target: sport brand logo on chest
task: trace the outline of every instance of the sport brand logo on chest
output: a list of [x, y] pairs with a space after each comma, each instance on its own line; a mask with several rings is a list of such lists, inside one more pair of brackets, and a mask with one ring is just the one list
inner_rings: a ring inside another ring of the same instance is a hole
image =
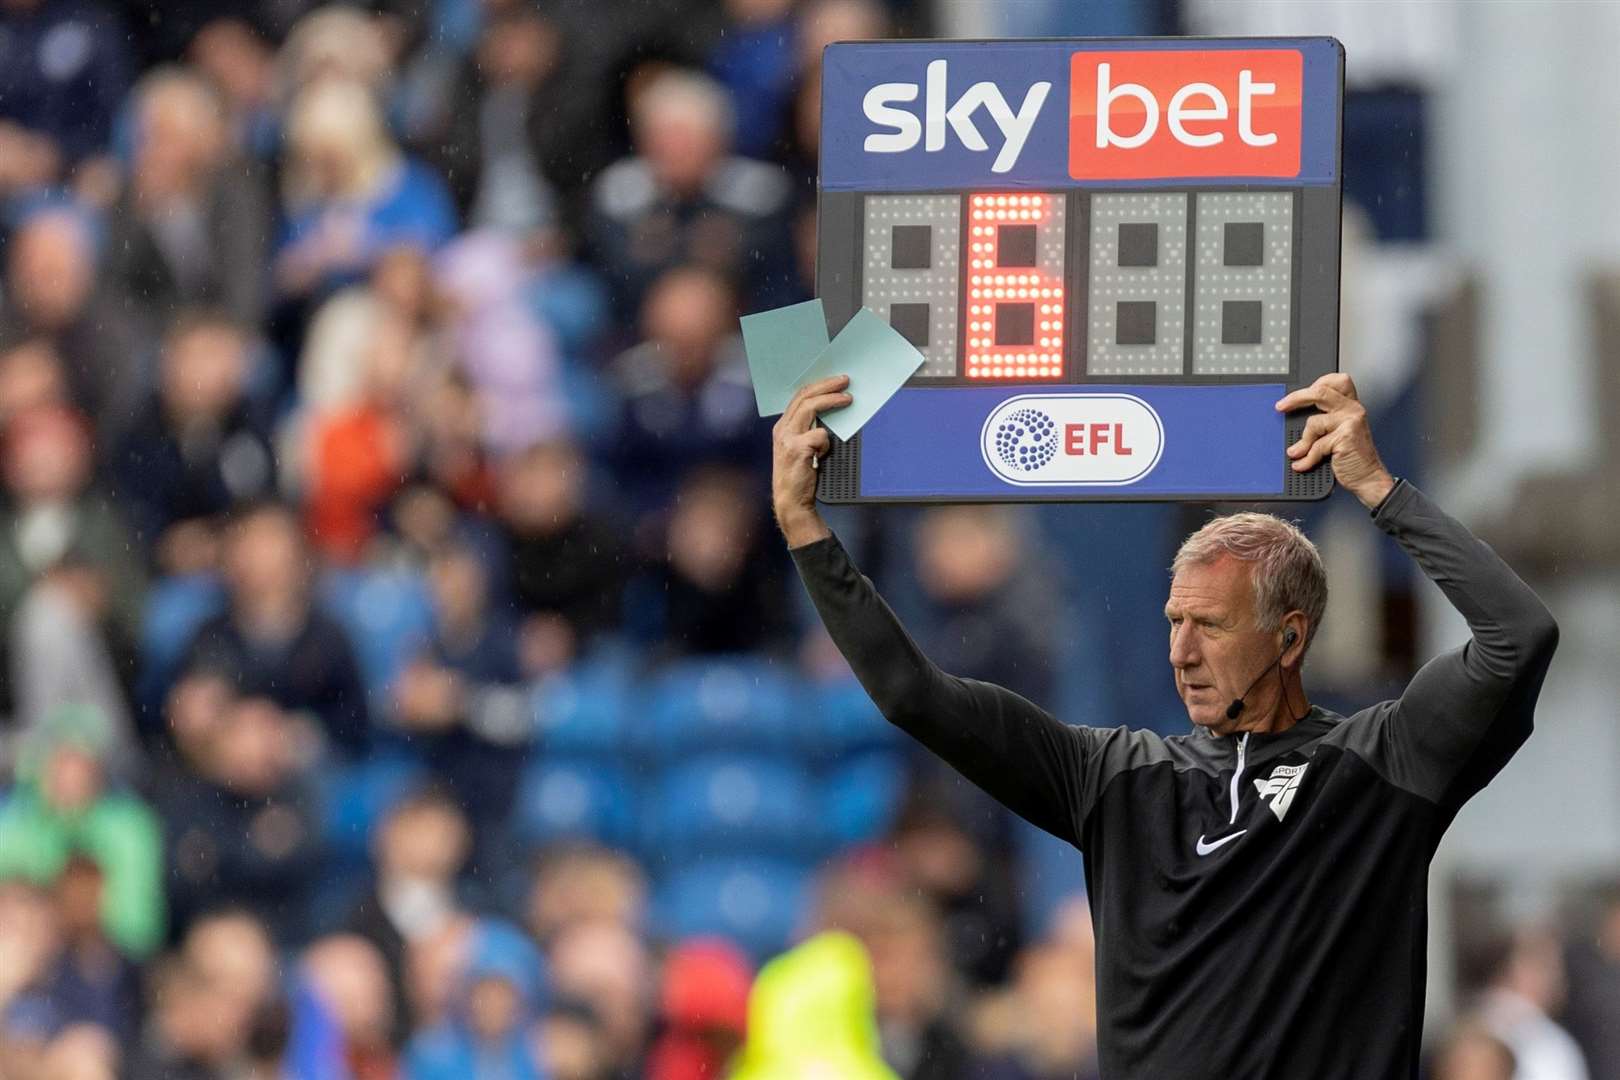
[[1279, 821], [1283, 819], [1294, 799], [1303, 775], [1309, 763], [1296, 765], [1278, 765], [1267, 779], [1255, 779], [1253, 783], [1262, 800], [1270, 799], [1268, 805]]

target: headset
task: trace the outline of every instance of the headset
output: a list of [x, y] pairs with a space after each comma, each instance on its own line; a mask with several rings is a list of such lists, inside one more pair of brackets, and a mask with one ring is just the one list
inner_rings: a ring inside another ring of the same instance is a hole
[[1258, 675], [1240, 697], [1234, 699], [1227, 708], [1225, 715], [1228, 720], [1236, 720], [1246, 707], [1246, 698], [1264, 677], [1280, 664], [1287, 652], [1298, 639], [1297, 631], [1289, 627], [1285, 632], [1283, 640], [1283, 648], [1275, 660]]

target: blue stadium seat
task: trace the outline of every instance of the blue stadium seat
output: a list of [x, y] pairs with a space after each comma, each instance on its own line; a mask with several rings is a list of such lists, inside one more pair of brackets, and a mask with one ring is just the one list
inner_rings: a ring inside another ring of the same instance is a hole
[[825, 837], [812, 777], [791, 761], [736, 754], [713, 754], [670, 767], [656, 784], [645, 811], [644, 847], [650, 856], [680, 864], [693, 857], [713, 854], [754, 852], [812, 857], [824, 850]]
[[635, 686], [627, 663], [617, 658], [584, 662], [567, 671], [545, 678], [536, 685], [533, 692], [536, 740], [541, 754], [608, 756], [621, 753], [624, 748], [625, 718], [630, 712]]
[[593, 840], [610, 846], [625, 847], [638, 818], [636, 791], [627, 771], [611, 763], [588, 759], [546, 758], [532, 764], [521, 779], [515, 803], [512, 822], [515, 839], [525, 846], [535, 847], [563, 840]]
[[856, 752], [895, 746], [902, 734], [883, 717], [860, 684], [853, 677], [811, 687], [804, 697], [804, 717], [801, 724], [801, 736], [808, 750], [820, 760], [835, 760]]
[[409, 660], [430, 640], [433, 632], [432, 600], [426, 583], [419, 574], [395, 570], [344, 570], [328, 573], [321, 583], [320, 598], [327, 609], [347, 630], [369, 692], [375, 696], [387, 691]]
[[869, 751], [828, 773], [820, 787], [821, 807], [820, 818], [834, 843], [841, 846], [869, 842], [882, 837], [892, 825], [906, 791], [907, 773], [903, 755], [896, 751]]
[[364, 864], [369, 857], [371, 835], [383, 817], [397, 802], [427, 780], [427, 771], [421, 763], [405, 756], [390, 754], [378, 754], [351, 765], [331, 767], [323, 773], [320, 781], [324, 796], [324, 826], [328, 852], [338, 860]]
[[720, 750], [784, 752], [796, 747], [794, 696], [801, 690], [798, 682], [778, 666], [752, 656], [686, 662], [671, 666], [655, 678], [649, 689], [645, 726], [635, 732], [637, 744], [644, 750], [663, 759]]
[[160, 708], [162, 695], [176, 676], [187, 647], [200, 625], [225, 607], [226, 599], [222, 583], [212, 575], [199, 574], [164, 578], [156, 582], [147, 593], [143, 615], [142, 638], [140, 645], [141, 667], [136, 695], [143, 706]]
[[700, 935], [719, 935], [735, 942], [759, 960], [784, 948], [802, 924], [809, 901], [811, 874], [806, 867], [781, 859], [715, 858], [687, 865], [667, 880], [655, 895], [654, 910], [660, 931], [672, 941]]

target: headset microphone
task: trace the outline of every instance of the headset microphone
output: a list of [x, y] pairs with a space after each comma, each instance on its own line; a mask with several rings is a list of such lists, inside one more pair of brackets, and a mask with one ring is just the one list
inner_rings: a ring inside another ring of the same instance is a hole
[[1246, 698], [1254, 688], [1271, 670], [1279, 665], [1289, 649], [1297, 639], [1297, 632], [1291, 628], [1285, 631], [1283, 648], [1275, 660], [1256, 677], [1240, 697], [1234, 699], [1227, 708], [1225, 716], [1229, 720], [1236, 720], [1246, 707]]

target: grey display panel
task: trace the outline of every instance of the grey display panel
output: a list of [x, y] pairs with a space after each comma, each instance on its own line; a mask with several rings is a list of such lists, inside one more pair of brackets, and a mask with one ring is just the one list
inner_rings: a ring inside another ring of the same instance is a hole
[[955, 376], [959, 373], [958, 340], [960, 329], [961, 198], [956, 195], [867, 195], [863, 206], [865, 222], [862, 304], [899, 330], [925, 357], [915, 377], [920, 380]]

